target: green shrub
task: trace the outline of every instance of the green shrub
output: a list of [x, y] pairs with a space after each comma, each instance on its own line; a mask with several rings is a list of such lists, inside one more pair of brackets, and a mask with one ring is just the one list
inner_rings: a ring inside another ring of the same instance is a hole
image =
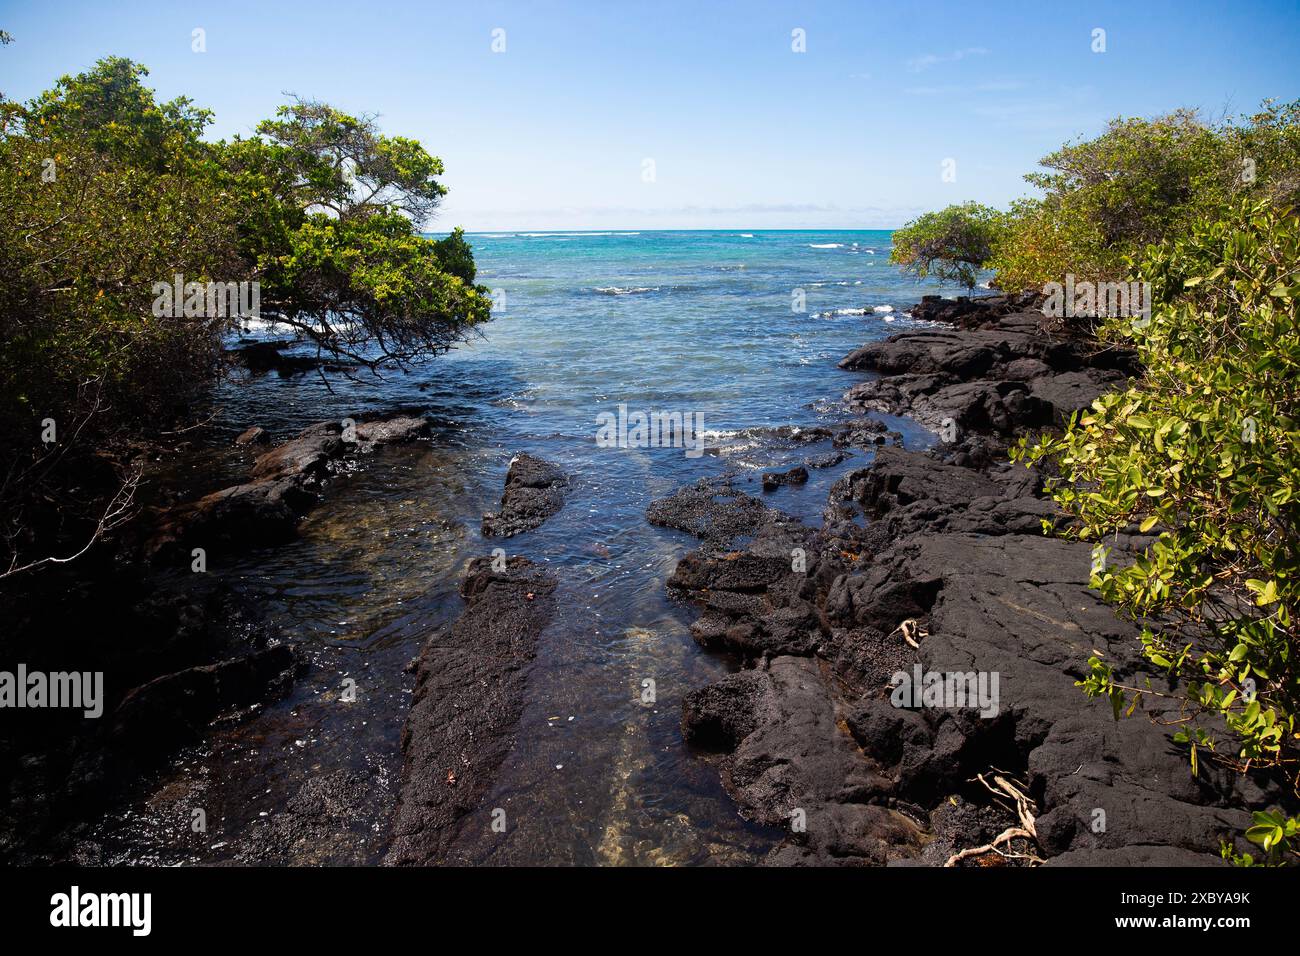
[[1040, 289], [1048, 282], [1063, 282], [1066, 274], [1074, 274], [1077, 279], [1096, 282], [1124, 278], [1127, 273], [1122, 254], [1106, 244], [1096, 223], [1085, 215], [1063, 211], [1061, 202], [1022, 200], [1013, 205], [1007, 220], [1009, 224], [997, 241], [987, 266], [995, 272], [994, 283], [1000, 288], [1011, 291]]
[[[258, 127], [257, 137], [210, 143], [202, 138], [212, 116], [183, 97], [161, 104], [142, 82], [148, 71], [127, 59], [109, 58], [22, 105], [0, 98], [0, 461], [0, 577], [51, 562], [103, 534], [109, 524], [128, 516], [133, 477], [132, 449], [191, 419], [193, 407], [219, 373], [222, 337], [238, 320], [231, 315], [155, 315], [155, 283], [257, 282], [262, 317], [280, 320], [328, 352], [371, 366], [439, 354], [489, 317], [488, 289], [475, 285], [473, 255], [460, 230], [437, 242], [418, 233], [445, 193], [442, 163], [412, 139], [382, 135], [370, 119], [353, 117], [320, 103], [295, 102]], [[47, 419], [55, 422], [56, 440], [43, 441]], [[103, 478], [105, 461], [117, 468], [117, 482]]]
[[957, 282], [969, 289], [976, 284], [980, 270], [985, 267], [1002, 226], [1003, 215], [993, 209], [971, 201], [923, 215], [892, 234], [891, 262], [903, 266], [905, 270], [921, 278], [932, 276], [944, 280]]
[[[1185, 234], [1144, 250], [1134, 264], [1153, 285], [1155, 308], [1149, 319], [1111, 319], [1101, 330], [1105, 338], [1135, 348], [1146, 371], [1127, 388], [1101, 397], [1062, 433], [1020, 443], [1012, 458], [1028, 462], [1051, 461], [1060, 471], [1053, 496], [1078, 522], [1070, 534], [1105, 545], [1106, 538], [1125, 531], [1158, 532], [1155, 542], [1130, 563], [1100, 561], [1091, 582], [1106, 599], [1143, 622], [1144, 655], [1150, 662], [1180, 680], [1183, 715], [1175, 740], [1187, 745], [1194, 774], [1207, 757], [1237, 769], [1272, 768], [1295, 782], [1300, 763], [1297, 709], [1300, 704], [1300, 654], [1295, 623], [1300, 597], [1300, 218], [1263, 202], [1239, 205], [1218, 217], [1200, 219]], [[1119, 684], [1108, 663], [1094, 656], [1084, 688], [1090, 696], [1107, 696], [1118, 715], [1139, 708], [1150, 687]], [[1276, 826], [1261, 820], [1246, 835], [1265, 848], [1269, 861], [1294, 850], [1294, 826], [1281, 817]]]
[[1046, 282], [1062, 282], [1067, 272], [1082, 281], [1119, 281], [1132, 276], [1132, 263], [1146, 246], [1186, 234], [1197, 219], [1215, 215], [1240, 200], [1268, 200], [1277, 208], [1291, 208], [1300, 194], [1300, 102], [1281, 105], [1266, 101], [1259, 112], [1238, 122], [1205, 122], [1196, 111], [1182, 110], [1154, 119], [1116, 119], [1096, 138], [1067, 145], [1039, 161], [1045, 171], [1028, 174], [1025, 179], [1041, 191], [1041, 196], [1015, 203], [988, 262], [1000, 287], [1012, 290], [1041, 288]]

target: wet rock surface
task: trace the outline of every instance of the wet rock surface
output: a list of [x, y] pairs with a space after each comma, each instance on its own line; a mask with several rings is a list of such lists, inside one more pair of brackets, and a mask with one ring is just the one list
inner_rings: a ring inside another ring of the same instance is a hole
[[765, 491], [770, 491], [785, 485], [805, 484], [808, 480], [809, 476], [807, 468], [803, 466], [797, 466], [782, 472], [769, 472], [763, 473], [761, 478], [762, 486]]
[[[297, 436], [257, 454], [250, 468], [250, 481], [213, 492], [197, 500], [166, 509], [155, 515], [141, 548], [154, 561], [179, 558], [188, 547], [219, 548], [245, 548], [281, 543], [295, 537], [300, 520], [319, 500], [326, 482], [333, 476], [354, 467], [359, 457], [381, 446], [411, 442], [429, 434], [429, 424], [426, 419], [402, 415], [397, 417], [356, 422], [350, 420], [318, 422], [302, 430]], [[236, 444], [247, 447], [264, 446], [270, 440], [262, 429], [254, 427], [239, 436]]]
[[889, 443], [902, 446], [902, 435], [895, 431], [891, 431], [882, 421], [866, 417], [861, 417], [837, 427], [831, 441], [836, 449], [853, 448], [871, 448]]
[[430, 638], [417, 660], [412, 705], [402, 736], [403, 769], [387, 865], [439, 864], [455, 837], [458, 824], [475, 810], [483, 810], [482, 826], [490, 826], [490, 810], [478, 807], [497, 769], [513, 745], [523, 707], [527, 670], [535, 655], [538, 638], [553, 614], [556, 579], [551, 573], [521, 557], [512, 557], [499, 572], [488, 558], [472, 560], [460, 587], [467, 608], [455, 622]]
[[[125, 799], [181, 748], [203, 741], [214, 727], [228, 727], [254, 715], [284, 696], [306, 664], [267, 622], [264, 610], [207, 571], [207, 561], [223, 550], [273, 544], [294, 538], [301, 517], [318, 502], [328, 480], [355, 467], [360, 457], [381, 446], [412, 441], [429, 432], [424, 418], [402, 415], [316, 423], [275, 447], [266, 431], [254, 425], [234, 442], [250, 459], [249, 480], [186, 503], [149, 511], [126, 529], [120, 541], [96, 554], [100, 567], [80, 564], [66, 575], [49, 577], [51, 594], [14, 595], [0, 605], [20, 636], [0, 642], [4, 660], [22, 661], [33, 671], [103, 673], [102, 716], [82, 720], [80, 712], [36, 714], [0, 743], [0, 780], [5, 780], [6, 810], [0, 813], [0, 858], [46, 862], [59, 859], [79, 822]], [[28, 856], [30, 846], [41, 846], [38, 856]], [[143, 553], [152, 563], [132, 561]]]
[[235, 445], [258, 445], [269, 444], [271, 440], [271, 435], [263, 428], [259, 426], [251, 426], [234, 439]]
[[768, 506], [760, 500], [734, 488], [728, 480], [703, 479], [695, 484], [681, 488], [669, 496], [653, 501], [647, 510], [647, 520], [653, 525], [670, 528], [700, 537], [715, 545], [725, 545], [741, 537], [751, 536], [767, 525], [794, 521], [790, 517]]
[[285, 353], [301, 343], [291, 340], [252, 341], [243, 339], [239, 345], [225, 350], [225, 358], [228, 363], [245, 369], [254, 374], [276, 373], [284, 377], [315, 371], [347, 372], [355, 371], [355, 366], [314, 356], [292, 355]]
[[282, 810], [271, 815], [265, 825], [254, 829], [249, 843], [237, 857], [238, 863], [250, 865], [325, 865], [353, 851], [358, 843], [367, 839], [364, 828], [371, 816], [367, 811], [374, 798], [378, 784], [371, 773], [353, 770], [336, 770], [308, 779], [285, 803]]
[[815, 456], [806, 460], [804, 464], [806, 468], [820, 469], [833, 467], [841, 463], [850, 457], [849, 452], [838, 450], [824, 454]]
[[[923, 452], [882, 445], [869, 467], [849, 472], [834, 484], [821, 528], [811, 528], [722, 488], [689, 487], [651, 506], [650, 519], [694, 533], [702, 545], [680, 561], [667, 586], [701, 611], [691, 630], [701, 645], [741, 653], [749, 667], [685, 697], [681, 731], [706, 759], [716, 760], [725, 786], [747, 818], [786, 828], [787, 838], [767, 859], [774, 864], [942, 864], [962, 849], [981, 846], [1017, 821], [976, 776], [1010, 775], [1034, 803], [1038, 837], [965, 859], [961, 865], [1006, 865], [1032, 857], [1059, 865], [1220, 864], [1219, 839], [1238, 840], [1253, 808], [1267, 806], [1278, 794], [1203, 764], [1196, 778], [1165, 727], [1140, 715], [1116, 723], [1105, 701], [1088, 701], [1077, 686], [1095, 649], [1128, 681], [1165, 680], [1144, 670], [1136, 624], [1122, 619], [1089, 588], [1091, 546], [1044, 536], [1042, 526], [1066, 520], [1046, 496], [1039, 473], [1006, 462], [1007, 445], [1027, 429], [1050, 426], [1126, 379], [1133, 357], [1050, 336], [1017, 296], [923, 302], [912, 314], [961, 327], [904, 333], [855, 351], [840, 364], [878, 376], [853, 387], [845, 398], [860, 408], [910, 416], [948, 438]], [[892, 699], [898, 675], [967, 674], [987, 692], [961, 700]], [[1151, 540], [1135, 533], [1118, 542], [1119, 549], [1138, 550]], [[1148, 697], [1150, 716], [1170, 721], [1174, 712]]]
[[862, 760], [854, 741], [840, 729], [841, 712], [814, 658], [776, 656], [720, 685], [690, 694], [684, 704], [683, 733], [690, 742], [725, 741], [731, 749], [721, 764], [724, 786], [755, 821], [790, 829], [792, 838], [773, 852], [770, 862], [781, 864], [816, 863], [832, 859], [841, 864], [877, 865], [911, 855], [919, 843], [921, 828], [913, 821], [882, 803], [891, 785], [870, 762]]
[[484, 515], [481, 530], [485, 537], [509, 537], [537, 528], [563, 507], [569, 484], [568, 477], [554, 465], [526, 453], [522, 453], [512, 458], [506, 477], [500, 510], [496, 513]]
[[82, 709], [15, 711], [8, 716], [11, 732], [0, 739], [0, 774], [5, 800], [0, 802], [0, 860], [24, 863], [55, 863], [75, 840], [79, 824], [124, 798], [181, 747], [200, 741], [213, 726], [237, 723], [282, 696], [298, 674], [299, 656], [269, 623], [259, 607], [219, 580], [204, 574], [156, 575], [135, 568], [105, 574], [90, 585], [73, 579], [57, 601], [35, 597], [11, 610], [15, 626], [3, 645], [5, 662], [22, 661], [34, 672], [102, 673], [98, 718], [85, 720]]

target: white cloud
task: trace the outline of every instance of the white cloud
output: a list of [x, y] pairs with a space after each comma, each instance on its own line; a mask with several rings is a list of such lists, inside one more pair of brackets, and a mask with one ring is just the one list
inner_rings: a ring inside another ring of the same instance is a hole
[[992, 81], [969, 85], [950, 84], [942, 85], [918, 86], [905, 88], [904, 92], [910, 95], [926, 96], [947, 95], [959, 94], [965, 92], [1008, 92], [1022, 89], [1024, 84], [1017, 81]]
[[986, 55], [991, 51], [981, 47], [971, 47], [954, 51], [950, 54], [926, 54], [910, 59], [907, 63], [907, 67], [910, 72], [920, 72], [938, 64], [960, 61], [968, 57]]

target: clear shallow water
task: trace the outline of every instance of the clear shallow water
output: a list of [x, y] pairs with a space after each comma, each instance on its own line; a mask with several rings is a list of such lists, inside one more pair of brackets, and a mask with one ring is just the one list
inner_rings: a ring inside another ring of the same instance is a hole
[[[743, 863], [758, 859], [780, 835], [741, 821], [710, 764], [683, 746], [678, 727], [682, 694], [722, 675], [736, 663], [701, 651], [688, 635], [691, 612], [668, 601], [663, 583], [693, 539], [645, 523], [648, 502], [698, 478], [736, 471], [758, 495], [758, 469], [796, 464], [827, 446], [769, 450], [745, 430], [836, 423], [847, 417], [838, 399], [859, 376], [836, 369], [836, 360], [861, 343], [913, 326], [904, 310], [923, 293], [950, 291], [904, 278], [888, 264], [889, 234], [881, 231], [548, 233], [471, 235], [482, 283], [505, 294], [505, 306], [473, 343], [407, 372], [387, 372], [381, 380], [335, 380], [333, 392], [314, 374], [231, 383], [220, 390], [210, 452], [193, 467], [213, 489], [241, 479], [248, 462], [228, 448], [235, 433], [258, 423], [282, 440], [313, 421], [416, 406], [436, 424], [433, 440], [377, 453], [355, 473], [337, 478], [292, 545], [209, 559], [209, 567], [257, 599], [312, 663], [288, 699], [179, 758], [140, 803], [103, 821], [82, 847], [86, 858], [147, 862], [371, 863], [381, 858], [400, 771], [399, 740], [413, 680], [403, 670], [432, 631], [461, 613], [456, 584], [466, 562], [499, 546], [552, 566], [561, 580], [556, 618], [541, 638], [516, 746], [499, 772], [482, 817], [467, 817], [451, 854], [461, 862], [586, 864]], [[510, 456], [519, 450], [538, 454], [576, 476], [567, 505], [540, 529], [505, 541], [480, 538], [479, 519], [496, 507]], [[604, 449], [596, 446], [596, 418], [622, 402], [631, 410], [700, 413], [712, 446], [702, 458], [687, 458], [681, 449]], [[815, 471], [809, 485], [768, 495], [771, 504], [816, 523], [831, 480], [867, 460], [860, 452], [837, 468]], [[318, 786], [331, 794], [323, 828], [293, 815], [298, 806], [320, 807]], [[188, 823], [196, 805], [207, 814], [208, 832], [194, 835]], [[505, 808], [508, 830], [493, 833], [487, 813]], [[344, 678], [357, 680], [357, 702], [339, 701]], [[656, 703], [640, 702], [645, 680], [655, 682]], [[806, 312], [790, 310], [795, 289], [805, 292]]]

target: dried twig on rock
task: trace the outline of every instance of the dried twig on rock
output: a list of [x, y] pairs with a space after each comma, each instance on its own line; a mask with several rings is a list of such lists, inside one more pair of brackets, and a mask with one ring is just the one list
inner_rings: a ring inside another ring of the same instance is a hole
[[915, 618], [910, 618], [903, 621], [889, 636], [901, 635], [905, 642], [914, 649], [919, 649], [919, 644], [915, 638], [919, 636], [923, 638], [929, 635], [924, 628]]
[[983, 786], [998, 797], [1010, 797], [1015, 807], [1009, 807], [999, 799], [999, 805], [1015, 813], [1019, 821], [1019, 826], [1009, 827], [990, 842], [981, 846], [964, 849], [950, 856], [944, 865], [951, 868], [962, 860], [992, 852], [1009, 859], [1025, 859], [1033, 863], [1043, 863], [1042, 859], [1031, 853], [1005, 853], [999, 847], [1018, 837], [1037, 842], [1036, 823], [1033, 803], [1021, 787], [1006, 778], [999, 772], [994, 772], [992, 785], [984, 774], [978, 774], [976, 778]]

